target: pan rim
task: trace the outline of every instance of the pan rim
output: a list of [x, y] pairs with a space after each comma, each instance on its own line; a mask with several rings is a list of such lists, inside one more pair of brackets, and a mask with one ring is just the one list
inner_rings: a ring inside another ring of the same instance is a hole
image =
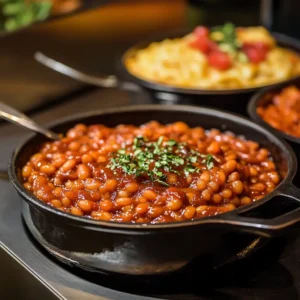
[[[96, 116], [107, 115], [117, 113], [123, 113], [145, 111], [184, 111], [201, 115], [207, 115], [233, 121], [237, 123], [242, 124], [262, 133], [272, 142], [275, 142], [278, 147], [287, 154], [287, 163], [288, 171], [286, 176], [273, 192], [272, 192], [265, 197], [249, 205], [235, 209], [235, 212], [243, 212], [263, 204], [278, 194], [278, 191], [286, 185], [293, 179], [296, 173], [297, 165], [296, 157], [290, 145], [285, 141], [263, 127], [244, 117], [234, 113], [209, 108], [184, 105], [168, 105], [162, 106], [158, 104], [151, 104], [149, 105], [133, 105], [116, 108], [112, 108], [82, 113], [62, 118], [51, 123], [47, 127], [51, 128], [66, 123], [78, 120], [79, 121], [85, 118]], [[140, 230], [144, 231], [166, 229], [189, 227], [204, 224], [215, 224], [230, 223], [234, 225], [237, 221], [226, 220], [226, 216], [229, 212], [213, 216], [192, 220], [154, 224], [144, 223], [146, 224], [123, 223], [95, 220], [72, 215], [54, 208], [41, 201], [31, 193], [26, 190], [21, 183], [18, 177], [18, 171], [15, 165], [18, 158], [21, 152], [37, 135], [31, 134], [23, 140], [13, 153], [9, 162], [8, 173], [10, 181], [19, 194], [29, 203], [42, 209], [70, 220], [78, 221], [83, 225], [89, 225], [101, 229], [105, 228], [117, 230]]]

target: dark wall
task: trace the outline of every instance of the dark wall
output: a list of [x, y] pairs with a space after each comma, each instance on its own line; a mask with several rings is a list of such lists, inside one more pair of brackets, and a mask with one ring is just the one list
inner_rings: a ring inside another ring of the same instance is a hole
[[[260, 25], [260, 13], [261, 5], [263, 0], [204, 0], [189, 0], [189, 15], [190, 25], [193, 26], [196, 24], [203, 23], [210, 25], [219, 24], [228, 21], [230, 21], [238, 25], [243, 26]], [[300, 0], [273, 0], [272, 3], [273, 8], [272, 11], [273, 19], [272, 30], [288, 34], [298, 38], [300, 38]]]

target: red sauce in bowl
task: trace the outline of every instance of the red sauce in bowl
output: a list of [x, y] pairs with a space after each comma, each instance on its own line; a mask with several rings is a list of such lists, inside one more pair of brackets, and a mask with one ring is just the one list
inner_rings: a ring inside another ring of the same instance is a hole
[[291, 86], [283, 89], [281, 93], [273, 97], [272, 101], [265, 106], [261, 106], [257, 107], [257, 112], [260, 117], [272, 127], [289, 135], [300, 138], [300, 91], [296, 86]]

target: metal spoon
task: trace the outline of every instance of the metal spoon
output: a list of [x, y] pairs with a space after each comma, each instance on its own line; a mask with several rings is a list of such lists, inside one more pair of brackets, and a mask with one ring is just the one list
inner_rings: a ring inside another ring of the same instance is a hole
[[50, 130], [46, 129], [42, 127], [36, 123], [31, 119], [19, 111], [12, 107], [7, 105], [2, 102], [0, 102], [0, 118], [6, 119], [8, 121], [17, 125], [21, 126], [21, 127], [29, 129], [39, 133], [51, 139], [56, 140], [60, 139], [60, 136], [56, 133]]
[[67, 76], [80, 82], [104, 88], [115, 88], [119, 87], [129, 91], [140, 91], [140, 87], [134, 83], [128, 82], [123, 82], [119, 80], [116, 76], [112, 75], [97, 77], [86, 74], [81, 72], [66, 65], [51, 58], [40, 52], [35, 52], [34, 57], [38, 62], [51, 69]]

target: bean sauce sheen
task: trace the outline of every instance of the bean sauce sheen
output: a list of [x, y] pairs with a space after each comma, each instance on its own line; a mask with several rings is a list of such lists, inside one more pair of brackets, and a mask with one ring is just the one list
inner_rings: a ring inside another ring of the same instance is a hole
[[287, 134], [295, 137], [300, 138], [300, 90], [295, 86], [290, 86], [282, 90], [280, 94], [274, 96], [271, 102], [264, 106], [257, 107], [257, 112], [260, 117], [272, 127]]
[[[34, 154], [22, 169], [22, 175], [24, 187], [42, 201], [60, 210], [78, 216], [107, 221], [141, 223], [156, 223], [182, 221], [220, 214], [251, 203], [263, 197], [274, 190], [281, 180], [269, 151], [259, 146], [259, 144], [228, 132], [222, 132], [216, 129], [206, 130], [200, 127], [191, 128], [182, 122], [163, 125], [155, 121], [140, 126], [122, 125], [111, 128], [99, 124], [88, 126], [80, 123], [68, 131], [65, 137], [58, 141], [43, 144], [39, 153]], [[142, 142], [139, 147], [135, 144], [137, 140]]]

